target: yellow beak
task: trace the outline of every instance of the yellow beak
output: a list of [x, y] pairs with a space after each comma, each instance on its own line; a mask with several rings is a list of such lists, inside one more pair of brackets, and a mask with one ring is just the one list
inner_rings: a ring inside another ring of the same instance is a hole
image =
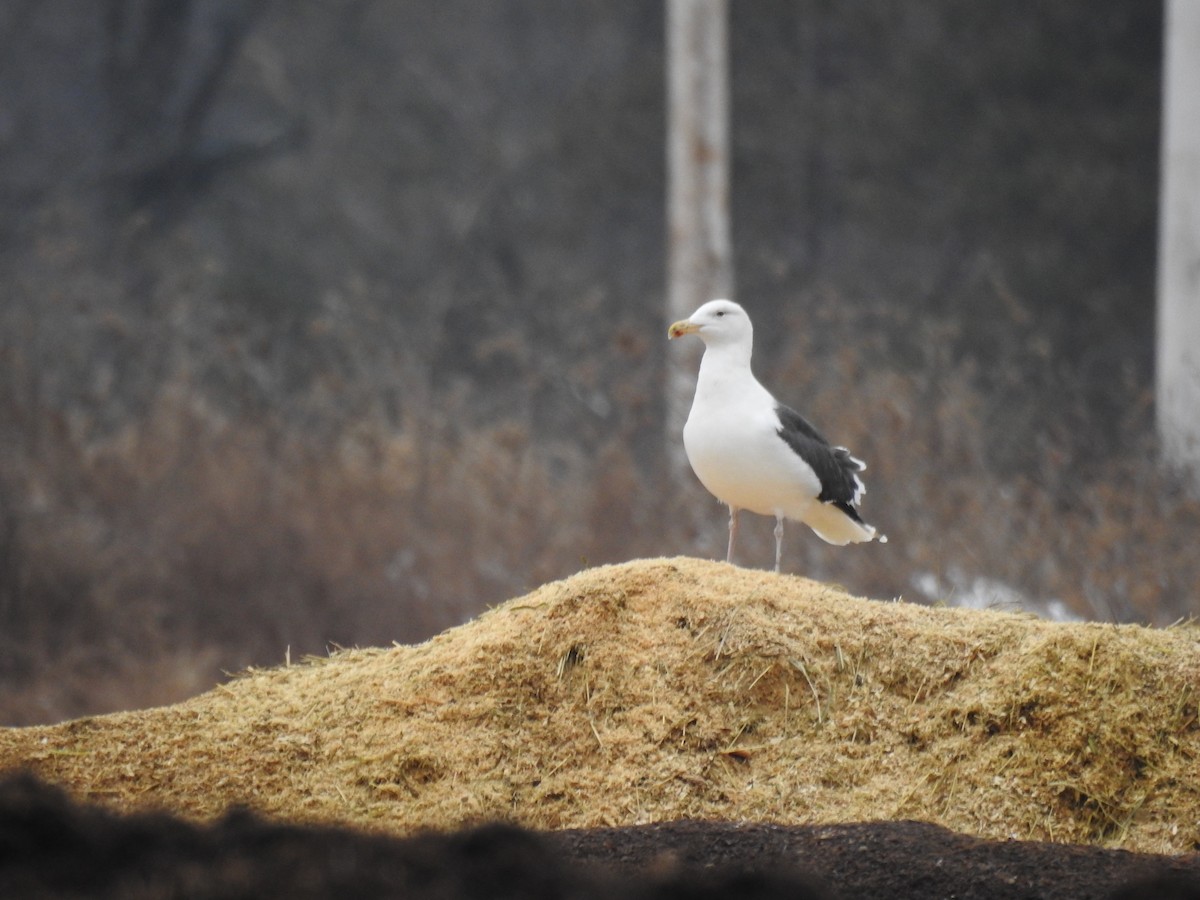
[[675, 322], [668, 328], [668, 338], [673, 339], [698, 332], [699, 327], [686, 319]]

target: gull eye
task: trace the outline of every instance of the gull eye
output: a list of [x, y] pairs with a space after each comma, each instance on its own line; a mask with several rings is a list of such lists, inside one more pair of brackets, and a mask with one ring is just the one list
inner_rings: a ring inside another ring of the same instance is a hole
[[724, 310], [720, 310], [716, 312], [716, 316], [719, 317], [723, 317], [726, 313]]

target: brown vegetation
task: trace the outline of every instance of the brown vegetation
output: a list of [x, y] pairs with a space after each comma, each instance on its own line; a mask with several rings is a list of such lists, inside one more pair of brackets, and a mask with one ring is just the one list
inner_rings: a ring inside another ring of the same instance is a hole
[[[0, 411], [6, 421], [0, 494], [0, 609], [6, 695], [0, 703], [0, 721], [19, 724], [178, 699], [206, 688], [227, 671], [340, 646], [419, 640], [482, 609], [588, 564], [687, 550], [716, 558], [724, 552], [724, 514], [699, 486], [687, 496], [672, 496], [636, 455], [655, 407], [649, 386], [624, 375], [610, 387], [628, 404], [625, 423], [585, 453], [578, 442], [538, 437], [528, 421], [478, 422], [462, 394], [418, 391], [399, 422], [389, 420], [366, 385], [345, 385], [335, 405], [317, 395], [310, 405], [340, 412], [310, 430], [311, 412], [221, 413], [198, 386], [172, 377], [148, 409], [109, 428], [29, 403], [16, 377]], [[886, 547], [829, 548], [794, 524], [785, 538], [784, 567], [872, 596], [926, 599], [913, 586], [919, 573], [987, 575], [1039, 600], [1058, 599], [1083, 617], [1165, 624], [1200, 610], [1200, 561], [1189, 541], [1200, 525], [1200, 507], [1157, 468], [1145, 405], [1131, 404], [1125, 425], [1131, 447], [1105, 462], [1082, 465], [1061, 434], [1028, 434], [1027, 463], [1013, 470], [996, 463], [988, 425], [999, 402], [978, 389], [969, 367], [946, 358], [930, 325], [926, 355], [904, 369], [882, 364], [886, 327], [867, 328], [845, 311], [794, 324], [784, 365], [763, 377], [830, 434], [869, 462], [866, 510], [893, 538]], [[770, 565], [770, 522], [747, 519], [739, 560], [750, 567]], [[821, 350], [825, 335], [858, 334], [842, 348]], [[654, 335], [641, 337], [641, 353], [654, 354]], [[9, 369], [21, 372], [16, 349], [10, 347]]]
[[[486, 7], [357, 2], [352, 9], [214, 0], [207, 15], [172, 0], [94, 5], [28, 1], [0, 8], [0, 106], [11, 111], [0, 190], [11, 206], [0, 240], [0, 723], [29, 723], [169, 701], [205, 689], [226, 671], [343, 646], [415, 641], [583, 565], [665, 554], [723, 555], [723, 514], [698, 485], [684, 497], [666, 493], [660, 420], [662, 371], [663, 6], [651, 4], [567, 5], [521, 0]], [[790, 528], [784, 565], [867, 596], [954, 601], [953, 590], [980, 576], [1095, 619], [1167, 623], [1200, 611], [1199, 505], [1158, 467], [1150, 402], [1161, 5], [1115, 0], [1028, 13], [944, 1], [856, 8], [775, 2], [731, 18], [735, 251], [739, 294], [760, 327], [756, 360], [764, 382], [869, 463], [867, 514], [892, 536], [888, 547], [839, 551]], [[770, 565], [770, 522], [747, 520], [742, 562]]]
[[78, 795], [127, 810], [160, 808], [207, 819], [238, 803], [283, 819], [348, 823], [396, 832], [498, 819], [544, 828], [634, 824], [682, 818], [811, 823], [913, 818], [982, 836], [1092, 843], [1159, 853], [1200, 849], [1200, 791], [1193, 776], [1200, 749], [1200, 636], [1195, 629], [1048, 623], [1030, 616], [861, 600], [807, 580], [685, 558], [591, 569], [505, 604], [419, 645], [345, 652], [251, 673], [179, 706], [0, 732], [0, 770], [27, 767]]

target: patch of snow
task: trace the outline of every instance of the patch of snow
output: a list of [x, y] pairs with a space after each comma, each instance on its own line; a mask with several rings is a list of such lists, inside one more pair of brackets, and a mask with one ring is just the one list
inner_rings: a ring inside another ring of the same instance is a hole
[[997, 609], [1026, 611], [1048, 620], [1059, 622], [1083, 621], [1081, 617], [1071, 610], [1061, 599], [1053, 598], [1046, 600], [1032, 598], [1005, 582], [985, 576], [970, 576], [957, 567], [950, 567], [942, 578], [932, 572], [920, 572], [913, 575], [910, 581], [914, 589], [930, 601], [970, 609]]

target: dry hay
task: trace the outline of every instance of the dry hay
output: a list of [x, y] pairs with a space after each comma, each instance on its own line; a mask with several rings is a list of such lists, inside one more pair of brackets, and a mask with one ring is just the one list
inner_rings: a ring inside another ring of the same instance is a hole
[[643, 823], [683, 817], [805, 823], [917, 818], [976, 835], [1105, 844], [1152, 852], [1186, 852], [1200, 847], [1200, 630], [1050, 623], [1029, 616], [862, 600], [812, 581], [690, 559], [670, 559], [596, 568], [545, 586], [419, 645], [339, 652], [329, 658], [253, 672], [179, 706], [0, 732], [0, 771], [25, 767], [81, 796], [126, 809], [160, 807], [204, 819], [240, 803], [289, 820], [332, 821], [399, 832], [499, 818], [543, 829]]

